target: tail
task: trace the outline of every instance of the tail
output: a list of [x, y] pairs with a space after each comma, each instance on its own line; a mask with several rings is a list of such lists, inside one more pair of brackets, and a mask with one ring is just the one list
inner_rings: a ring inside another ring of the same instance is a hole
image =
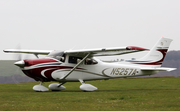
[[171, 42], [172, 42], [172, 39], [166, 38], [161, 38], [150, 51], [149, 53], [142, 58], [140, 59], [136, 62], [133, 63], [136, 64], [137, 64], [150, 67], [157, 68], [161, 67], [163, 61], [165, 57]]

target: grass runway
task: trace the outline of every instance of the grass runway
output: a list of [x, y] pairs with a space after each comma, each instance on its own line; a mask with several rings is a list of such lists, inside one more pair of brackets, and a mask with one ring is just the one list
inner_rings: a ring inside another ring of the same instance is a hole
[[[64, 84], [66, 90], [58, 92], [51, 92], [53, 91], [45, 92], [35, 92], [31, 89], [34, 85], [39, 84], [38, 82], [34, 83], [0, 84], [0, 111], [42, 111], [57, 111], [63, 110], [66, 111], [85, 111], [83, 110], [90, 111], [108, 111], [110, 110], [115, 111], [119, 110], [124, 111], [180, 111], [180, 77], [174, 78], [176, 77], [165, 77], [163, 78], [140, 78], [120, 79], [116, 79], [97, 81], [88, 81], [86, 82], [98, 87], [98, 90], [93, 92], [84, 92], [79, 89], [80, 83], [78, 82], [71, 82]], [[48, 87], [49, 83], [45, 83], [44, 86]]]

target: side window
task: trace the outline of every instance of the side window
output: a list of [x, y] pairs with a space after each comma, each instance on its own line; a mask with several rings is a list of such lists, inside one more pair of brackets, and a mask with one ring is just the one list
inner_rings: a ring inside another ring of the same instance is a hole
[[99, 63], [93, 59], [87, 58], [85, 61], [85, 65], [93, 65]]
[[69, 61], [67, 62], [71, 63], [76, 64], [79, 63], [77, 62], [83, 59], [80, 57], [69, 56]]
[[65, 62], [66, 55], [64, 53], [63, 55], [60, 59], [61, 62]]

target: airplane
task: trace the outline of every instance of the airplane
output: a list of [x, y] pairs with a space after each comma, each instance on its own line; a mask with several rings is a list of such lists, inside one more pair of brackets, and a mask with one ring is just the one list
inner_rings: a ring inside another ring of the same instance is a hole
[[[150, 75], [158, 73], [160, 71], [172, 71], [177, 69], [174, 68], [161, 67], [163, 61], [165, 57], [171, 42], [172, 42], [172, 39], [162, 37], [154, 46], [153, 48], [149, 49], [133, 46], [122, 47], [106, 48], [89, 49], [75, 50], [67, 50], [63, 51], [53, 50], [33, 50], [11, 49], [2, 50], [7, 53], [19, 53], [34, 54], [37, 58], [35, 59], [27, 59], [18, 61], [14, 63], [17, 66], [22, 70], [25, 75], [32, 78], [37, 81], [40, 81], [40, 84], [34, 86], [32, 90], [39, 92], [50, 91], [48, 90], [55, 91], [60, 91], [66, 89], [66, 87], [62, 85], [68, 82], [81, 82], [80, 89], [83, 91], [94, 91], [98, 89], [98, 88], [90, 84], [85, 83], [85, 81], [98, 80], [105, 80], [119, 78], [124, 78], [138, 76]], [[104, 62], [96, 57], [103, 56], [108, 56], [121, 55], [133, 53], [142, 51], [148, 51], [148, 53], [143, 57], [139, 59], [128, 60], [113, 62]], [[60, 82], [58, 83], [53, 83], [49, 85], [49, 89], [42, 85], [42, 83], [51, 81]], [[38, 58], [38, 54], [39, 55], [48, 55], [43, 58]]]

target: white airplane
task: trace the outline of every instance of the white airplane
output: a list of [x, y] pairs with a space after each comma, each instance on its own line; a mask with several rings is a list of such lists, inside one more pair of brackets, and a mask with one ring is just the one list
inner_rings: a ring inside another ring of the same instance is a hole
[[[4, 50], [4, 52], [11, 53], [21, 53], [34, 54], [37, 58], [39, 54], [41, 55], [48, 55], [44, 58], [40, 58], [27, 60], [21, 60], [14, 63], [16, 65], [21, 68], [22, 71], [28, 76], [36, 80], [42, 82], [38, 85], [35, 85], [33, 88], [34, 91], [50, 91], [48, 90], [56, 91], [60, 91], [66, 89], [63, 84], [67, 82], [81, 82], [80, 89], [84, 91], [94, 91], [98, 89], [91, 84], [87, 84], [83, 81], [100, 80], [104, 80], [118, 78], [122, 78], [138, 76], [150, 75], [158, 73], [158, 71], [171, 71], [177, 68], [166, 68], [161, 66], [172, 40], [167, 38], [161, 38], [155, 45], [151, 50], [143, 48], [131, 46], [126, 47], [106, 48], [93, 49], [73, 50], [60, 51], [44, 50], [26, 50], [10, 49]], [[143, 58], [136, 60], [129, 60], [110, 63], [99, 60], [96, 56], [109, 56], [126, 54], [133, 53], [141, 51], [150, 51]], [[53, 83], [49, 85], [49, 89], [41, 84], [44, 82], [48, 82], [50, 81], [55, 81], [61, 84]]]

